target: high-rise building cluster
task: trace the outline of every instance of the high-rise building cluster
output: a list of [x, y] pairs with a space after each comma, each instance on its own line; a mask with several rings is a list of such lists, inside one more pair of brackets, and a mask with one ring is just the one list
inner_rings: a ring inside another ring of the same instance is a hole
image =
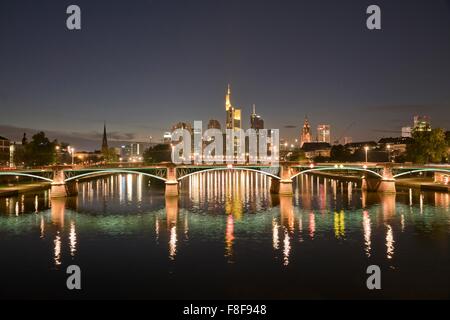
[[307, 117], [305, 117], [303, 126], [302, 127], [300, 134], [300, 147], [303, 147], [304, 143], [319, 142], [327, 143], [330, 144], [331, 142], [331, 128], [329, 124], [321, 124], [317, 125], [316, 138], [317, 139], [314, 139], [309, 121]]
[[[243, 129], [242, 122], [242, 112], [241, 108], [234, 106], [231, 101], [231, 87], [232, 86], [228, 85], [225, 97], [225, 108], [226, 114], [225, 125], [225, 129], [230, 129], [234, 130]], [[264, 129], [264, 121], [260, 114], [256, 114], [256, 107], [254, 103], [250, 117], [250, 128], [257, 130]], [[215, 129], [222, 130], [222, 127], [220, 121], [216, 119], [210, 119], [207, 125], [207, 129]], [[192, 132], [193, 129], [191, 124], [183, 122], [179, 122], [172, 126], [172, 131], [176, 129], [186, 129]], [[164, 138], [163, 136], [164, 143], [171, 143], [171, 132], [164, 132]]]
[[413, 119], [413, 124], [412, 126], [408, 126], [402, 127], [401, 134], [401, 136], [406, 138], [410, 138], [414, 132], [420, 132], [431, 131], [431, 124], [430, 117], [425, 115], [415, 115]]

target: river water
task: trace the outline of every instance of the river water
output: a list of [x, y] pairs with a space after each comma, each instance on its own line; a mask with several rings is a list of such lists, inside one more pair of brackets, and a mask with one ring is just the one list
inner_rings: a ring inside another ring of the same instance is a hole
[[[183, 181], [179, 198], [165, 198], [163, 186], [145, 177], [133, 175], [115, 175], [79, 183], [79, 196], [66, 199], [52, 199], [47, 191], [0, 199], [0, 250], [1, 298], [130, 298], [157, 299], [194, 298], [213, 299], [262, 298], [306, 299], [327, 298], [449, 298], [450, 194], [401, 189], [395, 195], [363, 193], [353, 184], [312, 176], [300, 176], [295, 182], [293, 198], [270, 195], [270, 178], [251, 172], [214, 172], [194, 175]], [[66, 288], [66, 270], [69, 265], [79, 265], [82, 276], [82, 291], [71, 291]], [[368, 290], [366, 284], [368, 265], [378, 265], [381, 271], [381, 290]]]

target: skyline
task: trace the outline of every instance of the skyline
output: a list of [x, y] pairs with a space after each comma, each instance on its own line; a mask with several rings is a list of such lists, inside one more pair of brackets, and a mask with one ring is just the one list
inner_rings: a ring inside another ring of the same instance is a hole
[[0, 250], [2, 254], [0, 299], [40, 300], [150, 300], [150, 316], [173, 313], [175, 317], [271, 318], [300, 313], [298, 301], [312, 301], [449, 299], [450, 217], [450, 0], [81, 0], [0, 0]]
[[450, 1], [418, 1], [377, 2], [382, 9], [382, 30], [372, 32], [365, 28], [365, 9], [370, 1], [352, 1], [337, 4], [330, 1], [319, 4], [287, 0], [274, 3], [255, 1], [240, 2], [234, 0], [214, 2], [200, 0], [187, 3], [177, 1], [139, 1], [132, 4], [119, 1], [104, 6], [102, 1], [76, 1], [82, 10], [82, 31], [71, 32], [64, 28], [66, 0], [56, 4], [51, 1], [43, 1], [38, 4], [32, 1], [2, 2], [0, 6], [0, 36], [8, 46], [0, 52], [0, 108], [9, 115], [0, 119], [0, 134], [17, 141], [25, 129], [44, 130], [74, 144], [89, 144], [93, 141], [101, 141], [102, 126], [106, 121], [112, 141], [147, 141], [149, 136], [161, 137], [175, 122], [216, 119], [224, 126], [223, 98], [227, 83], [232, 84], [234, 104], [243, 111], [243, 127], [249, 127], [252, 108], [254, 103], [267, 128], [280, 128], [280, 136], [290, 139], [298, 138], [306, 114], [314, 128], [321, 123], [331, 124], [332, 138], [340, 135], [350, 123], [356, 122], [347, 134], [357, 141], [372, 140], [394, 135], [375, 130], [400, 131], [401, 127], [411, 124], [413, 115], [425, 114], [430, 116], [433, 127], [442, 127], [448, 130], [450, 101], [450, 60]]
[[[147, 143], [151, 142], [156, 143], [164, 143], [164, 133], [171, 130], [169, 128], [165, 129], [161, 128], [162, 132], [157, 137], [147, 136], [141, 139], [137, 139], [134, 133], [122, 133], [115, 131], [106, 131], [106, 123], [104, 120], [102, 131], [93, 131], [85, 133], [77, 132], [51, 131], [46, 131], [49, 138], [81, 147], [82, 150], [91, 151], [103, 149], [105, 135], [113, 147], [118, 147], [128, 143]], [[279, 137], [284, 141], [289, 141], [293, 142], [302, 141], [304, 133], [303, 133], [305, 121], [308, 123], [311, 133], [308, 142], [316, 142], [320, 141], [318, 134], [320, 127], [327, 126], [329, 143], [334, 145], [339, 139], [339, 144], [344, 144], [345, 139], [353, 140], [353, 137], [346, 134], [355, 124], [353, 121], [346, 129], [340, 128], [342, 134], [339, 136], [333, 135], [333, 127], [328, 124], [324, 124], [319, 121], [311, 125], [308, 116], [304, 115], [303, 122], [299, 127], [291, 125], [284, 128], [285, 130], [289, 129], [298, 130], [298, 133], [292, 137], [288, 136]], [[11, 126], [0, 125], [0, 132], [10, 132], [11, 141], [20, 141], [25, 133], [29, 137], [43, 130], [32, 128], [22, 128]], [[356, 139], [355, 142], [360, 141], [377, 141], [382, 138], [402, 136], [403, 132], [399, 130], [395, 131], [383, 130], [377, 130], [377, 138], [366, 140], [360, 140]], [[225, 109], [232, 99], [233, 94], [230, 90], [230, 83], [227, 87], [225, 101]], [[251, 128], [251, 116], [255, 111], [255, 105], [252, 105], [252, 112], [249, 117], [249, 122], [247, 125], [244, 118], [242, 128], [245, 130]], [[414, 128], [415, 122], [411, 121], [403, 126], [402, 131], [405, 127]], [[222, 127], [222, 121], [218, 119], [209, 118], [209, 120], [218, 121]], [[226, 121], [223, 121], [223, 127], [225, 130]], [[103, 144], [99, 147], [98, 143], [103, 140]], [[192, 125], [193, 122], [186, 121], [182, 121]], [[430, 118], [425, 116], [431, 124]], [[206, 129], [206, 123], [204, 123], [204, 129]], [[277, 128], [266, 128], [267, 129], [279, 129]], [[425, 115], [418, 115], [421, 117]]]

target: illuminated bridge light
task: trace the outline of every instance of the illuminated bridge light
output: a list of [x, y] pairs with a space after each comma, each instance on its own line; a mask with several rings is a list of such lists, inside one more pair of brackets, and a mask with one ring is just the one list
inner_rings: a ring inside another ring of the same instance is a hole
[[233, 168], [233, 165], [232, 164], [228, 164], [227, 167], [229, 169]]
[[367, 169], [367, 165], [363, 165], [363, 168], [366, 169]]
[[342, 164], [338, 167], [343, 168], [344, 166]]
[[338, 165], [336, 164], [333, 166], [336, 168], [338, 168]]
[[311, 169], [314, 168], [314, 164], [310, 164], [310, 166], [309, 166]]

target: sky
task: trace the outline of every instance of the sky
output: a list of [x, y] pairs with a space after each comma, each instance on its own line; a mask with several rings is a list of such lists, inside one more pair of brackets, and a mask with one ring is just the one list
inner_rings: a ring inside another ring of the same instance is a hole
[[[151, 135], [156, 142], [175, 122], [217, 119], [224, 125], [225, 118], [224, 97], [227, 85], [231, 83], [233, 104], [243, 109], [243, 126], [248, 129], [252, 103], [265, 121], [266, 127], [280, 129], [282, 138], [297, 138], [306, 115], [314, 128], [320, 123], [330, 124], [332, 140], [349, 135], [356, 141], [399, 135], [402, 126], [411, 125], [413, 116], [420, 113], [430, 116], [433, 127], [450, 128], [450, 0], [400, 0], [394, 1], [326, 0], [113, 0], [0, 0], [0, 135], [17, 141], [25, 130], [30, 134], [42, 130], [81, 149], [94, 149], [100, 146], [103, 123], [106, 122], [111, 141], [147, 141]], [[82, 30], [70, 31], [66, 28], [66, 7], [76, 3], [81, 9]], [[366, 7], [376, 3], [381, 9], [381, 30], [367, 30], [366, 25]]]

